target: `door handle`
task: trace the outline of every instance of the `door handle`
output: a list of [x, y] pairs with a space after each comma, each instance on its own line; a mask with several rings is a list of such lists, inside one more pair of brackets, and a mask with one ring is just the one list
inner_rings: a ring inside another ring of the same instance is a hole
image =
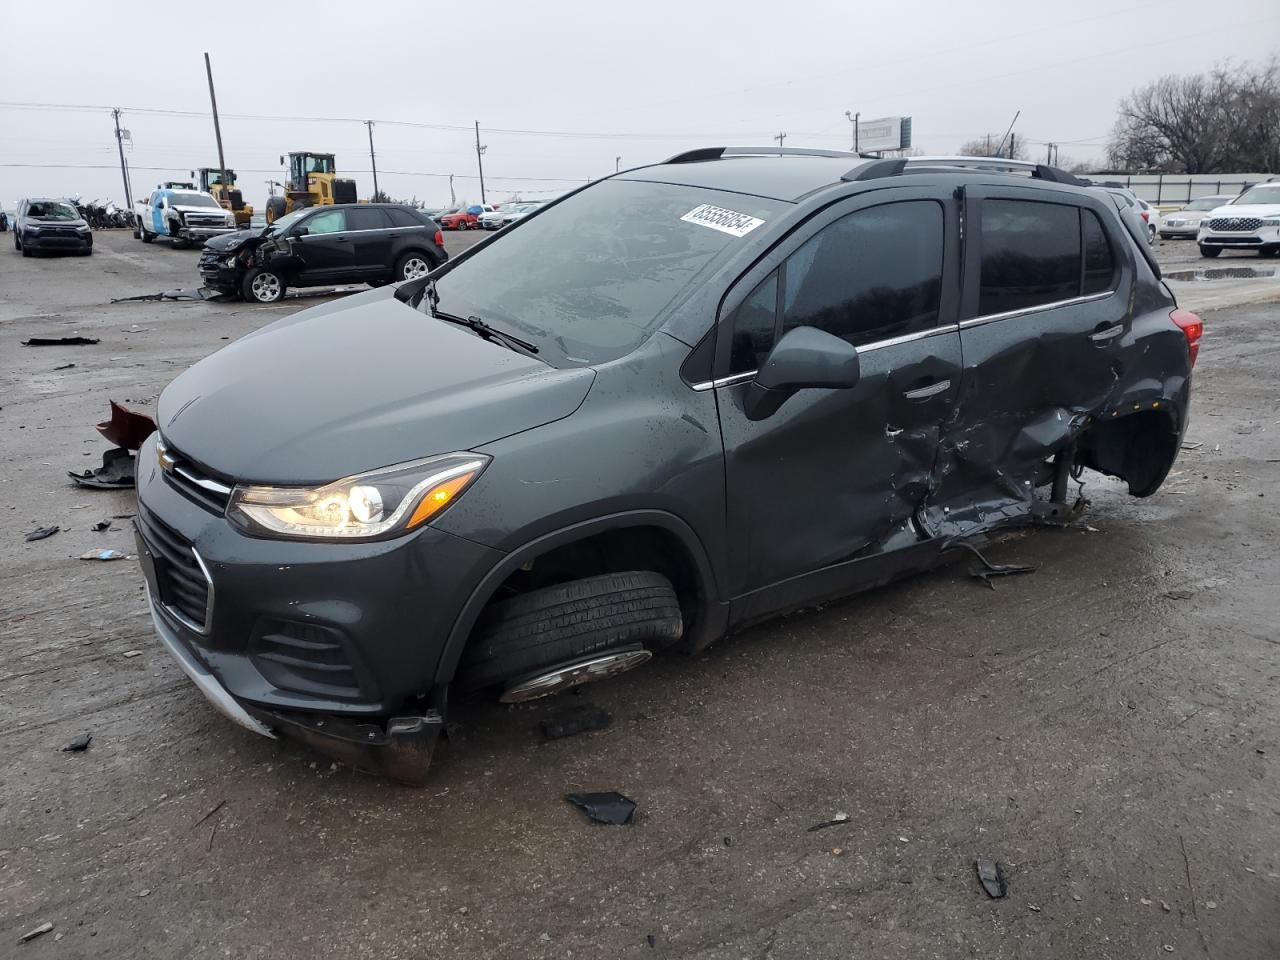
[[921, 387], [906, 391], [903, 396], [908, 400], [913, 401], [925, 400], [950, 390], [951, 382], [948, 378]]
[[1124, 333], [1124, 324], [1115, 324], [1100, 328], [1090, 335], [1090, 340], [1096, 344], [1104, 344]]

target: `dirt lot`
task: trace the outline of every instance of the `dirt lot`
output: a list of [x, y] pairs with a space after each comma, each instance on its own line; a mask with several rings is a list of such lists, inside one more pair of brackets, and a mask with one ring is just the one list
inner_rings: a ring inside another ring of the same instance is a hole
[[[1018, 536], [991, 550], [994, 560], [1035, 563], [1038, 572], [984, 587], [963, 564], [738, 635], [695, 659], [671, 657], [580, 695], [614, 715], [607, 732], [542, 743], [535, 722], [555, 704], [508, 708], [481, 701], [460, 709], [467, 740], [442, 746], [431, 787], [413, 791], [334, 767], [297, 746], [256, 738], [217, 716], [153, 638], [135, 564], [77, 560], [90, 548], [132, 548], [127, 519], [94, 533], [93, 522], [133, 511], [133, 494], [80, 491], [65, 476], [96, 462], [105, 446], [93, 428], [111, 397], [145, 409], [176, 372], [228, 341], [316, 300], [263, 308], [237, 303], [107, 303], [108, 299], [193, 284], [195, 254], [100, 233], [95, 257], [24, 260], [0, 247], [0, 935], [0, 956], [201, 958], [646, 957], [1134, 958], [1175, 956], [1239, 960], [1280, 957], [1280, 402], [1280, 309], [1273, 303], [1209, 311], [1187, 448], [1165, 488], [1145, 502], [1128, 499], [1116, 484], [1088, 476], [1092, 507], [1079, 527]], [[619, 789], [640, 804], [632, 827], [593, 827], [561, 798], [567, 791]], [[1186, 306], [1273, 296], [1280, 284], [1180, 285]], [[989, 901], [973, 876], [979, 854], [1004, 862], [1010, 896]], [[78, 332], [102, 339], [96, 347], [28, 348], [21, 339]], [[58, 750], [85, 730], [94, 736], [85, 754]], [[24, 533], [54, 523], [64, 531], [28, 545]], [[18, 936], [47, 921], [55, 930], [27, 944]], [[848, 823], [809, 832], [842, 811]]]

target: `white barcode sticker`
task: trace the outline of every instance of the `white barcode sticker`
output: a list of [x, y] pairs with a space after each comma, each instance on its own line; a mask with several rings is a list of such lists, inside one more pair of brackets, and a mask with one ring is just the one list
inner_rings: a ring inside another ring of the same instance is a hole
[[764, 220], [710, 204], [703, 204], [683, 215], [681, 220], [718, 230], [736, 237], [742, 237], [764, 223]]

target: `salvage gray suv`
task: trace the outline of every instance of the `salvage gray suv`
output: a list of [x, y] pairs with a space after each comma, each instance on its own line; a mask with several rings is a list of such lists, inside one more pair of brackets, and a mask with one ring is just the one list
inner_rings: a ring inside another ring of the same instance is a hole
[[293, 735], [362, 769], [422, 782], [451, 693], [493, 689], [505, 700], [522, 700], [639, 665], [661, 649], [696, 651], [743, 624], [931, 567], [952, 547], [1006, 526], [1067, 519], [1067, 477], [1085, 467], [1124, 479], [1135, 497], [1157, 490], [1180, 448], [1201, 321], [1176, 307], [1148, 250], [1107, 199], [1051, 167], [950, 158], [871, 160], [828, 152], [706, 148], [597, 182], [551, 203], [421, 279], [345, 298], [280, 320], [200, 361], [165, 389], [139, 468], [138, 543], [157, 633], [188, 674], [224, 713], [257, 733]]

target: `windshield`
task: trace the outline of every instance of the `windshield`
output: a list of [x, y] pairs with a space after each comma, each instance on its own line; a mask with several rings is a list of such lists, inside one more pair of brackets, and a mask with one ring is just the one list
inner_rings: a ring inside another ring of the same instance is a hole
[[80, 219], [78, 211], [70, 204], [59, 202], [40, 202], [30, 204], [27, 215], [32, 218], [59, 221], [68, 221]]
[[1201, 198], [1193, 201], [1183, 209], [1190, 211], [1210, 211], [1228, 202], [1224, 197], [1212, 197], [1210, 198]]
[[1230, 202], [1234, 204], [1248, 205], [1257, 204], [1280, 204], [1280, 184], [1270, 184], [1252, 187]]
[[273, 233], [277, 233], [286, 231], [303, 216], [309, 211], [309, 208], [299, 208], [275, 220], [268, 228], [268, 232]]
[[521, 229], [499, 235], [438, 279], [439, 311], [464, 318], [473, 315], [535, 342], [546, 359], [557, 366], [607, 362], [633, 351], [657, 328], [665, 309], [727, 249], [744, 242], [739, 235], [682, 219], [709, 204], [735, 214], [769, 220], [788, 205], [780, 201], [701, 188], [612, 178], [581, 191], [522, 224]]
[[193, 193], [176, 193], [172, 195], [170, 202], [174, 205], [181, 206], [212, 207], [216, 208], [220, 205], [211, 197], [203, 194]]

